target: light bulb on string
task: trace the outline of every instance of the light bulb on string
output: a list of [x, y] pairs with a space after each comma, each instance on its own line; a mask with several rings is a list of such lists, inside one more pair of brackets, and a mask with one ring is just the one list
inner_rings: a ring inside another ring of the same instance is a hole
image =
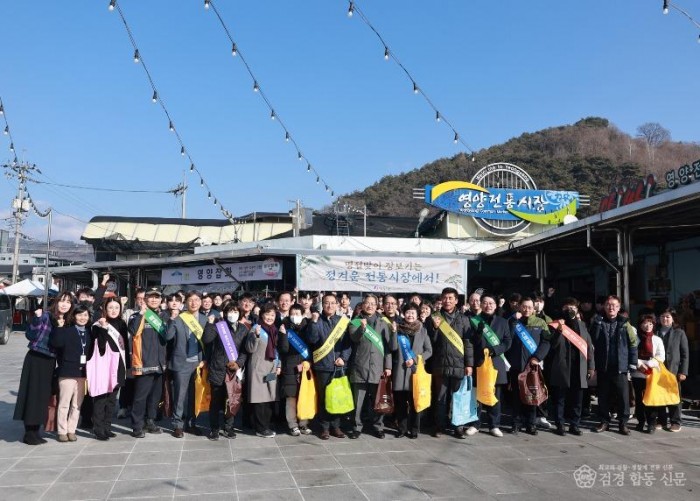
[[139, 63], [140, 61], [140, 54], [138, 49], [135, 49], [134, 56], [133, 55], [134, 63]]
[[317, 176], [316, 181], [317, 184], [321, 183], [320, 182], [320, 178], [321, 177]]
[[385, 46], [384, 57], [385, 60], [388, 60], [389, 58], [389, 50], [387, 46]]
[[288, 142], [289, 142], [290, 138], [290, 135], [288, 131], [286, 131], [285, 136], [285, 141]]
[[202, 186], [204, 186], [204, 182], [203, 178], [200, 177], [200, 186], [204, 187]]
[[275, 120], [276, 116], [274, 110], [271, 110], [271, 112], [270, 116], [271, 120]]
[[210, 0], [204, 0], [204, 6], [205, 10], [208, 10], [210, 7]]
[[328, 185], [325, 185], [325, 191], [328, 192], [329, 190], [329, 189]]
[[208, 199], [211, 199], [212, 198], [211, 193], [210, 191], [208, 194]]
[[419, 90], [418, 86], [417, 86], [416, 82], [413, 82], [413, 92], [414, 94], [418, 94]]
[[234, 58], [237, 54], [237, 47], [235, 43], [233, 43], [231, 53]]
[[180, 154], [181, 153], [182, 156], [185, 156], [185, 149], [183, 145], [181, 148]]
[[4, 115], [4, 105], [0, 104], [0, 115]]
[[9, 126], [6, 126], [4, 129], [4, 133], [5, 135], [9, 135]]
[[193, 172], [195, 170], [195, 166], [194, 163], [191, 163], [190, 170], [190, 172]]
[[352, 1], [349, 2], [349, 7], [347, 12], [347, 16], [350, 17], [352, 17], [354, 13], [354, 2]]
[[258, 81], [254, 81], [253, 91], [256, 92], [260, 91], [259, 90], [259, 86], [257, 82]]
[[215, 197], [214, 200], [214, 205], [218, 205], [217, 199]]
[[334, 191], [331, 191], [331, 197], [334, 197]]
[[309, 162], [307, 165], [307, 172], [310, 172], [311, 170], [311, 165]]
[[152, 102], [155, 103], [158, 101], [158, 95], [157, 91], [154, 90], [152, 97]]
[[439, 111], [436, 111], [436, 121], [439, 122], [441, 121], [441, 117]]
[[471, 161], [474, 162], [475, 162], [476, 159], [474, 154], [472, 154], [471, 157]]
[[301, 152], [299, 150], [298, 155], [298, 159], [300, 162], [303, 158], [303, 156]]
[[174, 128], [173, 122], [171, 120], [169, 123], [169, 129], [172, 133], [175, 129]]
[[664, 15], [665, 15], [669, 13], [668, 0], [664, 0], [663, 5], [662, 11]]
[[14, 145], [15, 144], [11, 143], [9, 148], [11, 152], [14, 152], [15, 150]]
[[459, 139], [458, 133], [456, 131], [454, 137], [454, 142], [455, 144], [458, 143]]
[[109, 11], [113, 11], [115, 8], [116, 4], [116, 0], [110, 0], [110, 2], [108, 8]]

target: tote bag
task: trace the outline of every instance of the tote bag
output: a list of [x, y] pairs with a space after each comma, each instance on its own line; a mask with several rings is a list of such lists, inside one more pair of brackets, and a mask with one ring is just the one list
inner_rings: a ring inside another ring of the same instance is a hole
[[483, 364], [479, 367], [477, 367], [477, 400], [484, 405], [491, 406], [495, 405], [498, 401], [495, 395], [495, 387], [498, 375], [498, 371], [494, 367], [492, 359], [488, 354], [488, 349], [484, 349], [484, 353], [485, 359]]
[[315, 382], [309, 361], [302, 362], [301, 379], [297, 404], [297, 418], [300, 420], [309, 420], [314, 418], [317, 412], [317, 400]]
[[195, 385], [195, 418], [202, 412], [207, 412], [209, 411], [211, 396], [211, 389], [210, 384], [208, 381], [208, 371], [206, 367], [196, 368]]
[[452, 396], [452, 408], [451, 406], [452, 416], [451, 421], [454, 426], [462, 426], [471, 422], [477, 421], [478, 417], [478, 410], [476, 396], [476, 392], [473, 387], [473, 380], [471, 376], [465, 376], [462, 380], [459, 388]]
[[331, 414], [344, 414], [354, 410], [354, 405], [352, 393], [348, 377], [345, 375], [333, 378], [326, 388], [325, 395], [326, 399], [325, 404], [327, 412]]
[[659, 362], [659, 370], [654, 370], [647, 376], [646, 387], [643, 398], [644, 405], [650, 407], [676, 405], [680, 403], [680, 397], [679, 386], [675, 375], [666, 368], [663, 363]]
[[431, 385], [432, 375], [426, 372], [422, 355], [417, 355], [417, 365], [415, 373], [412, 376], [413, 397], [414, 407], [417, 413], [431, 406]]

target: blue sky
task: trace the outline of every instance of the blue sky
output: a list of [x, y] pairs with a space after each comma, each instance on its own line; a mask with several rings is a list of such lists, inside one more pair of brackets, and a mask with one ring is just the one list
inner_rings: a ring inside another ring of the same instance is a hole
[[[699, 112], [700, 48], [697, 29], [674, 10], [665, 17], [657, 0], [591, 0], [586, 2], [441, 0], [432, 2], [384, 0], [357, 2], [396, 55], [465, 140], [477, 150], [541, 128], [572, 123], [586, 116], [604, 116], [628, 134], [645, 121], [659, 122], [671, 131], [674, 140], [700, 141], [697, 124]], [[168, 190], [178, 184], [189, 167], [160, 107], [151, 102], [151, 90], [141, 66], [132, 61], [133, 50], [117, 12], [108, 12], [108, 0], [65, 2], [0, 2], [3, 55], [0, 65], [0, 90], [19, 156], [41, 168], [44, 182], [135, 190]], [[398, 174], [462, 151], [447, 126], [434, 120], [434, 114], [396, 64], [383, 58], [384, 48], [359, 17], [347, 18], [348, 2], [339, 0], [294, 1], [214, 1], [262, 88], [307, 158], [337, 195], [364, 188], [387, 174]], [[230, 45], [212, 10], [203, 9], [203, 0], [119, 0], [140, 51], [194, 161], [215, 194], [235, 216], [257, 211], [287, 211], [295, 198], [316, 209], [332, 200], [307, 169], [257, 93], [240, 59], [231, 56]], [[115, 193], [67, 189], [43, 184], [28, 187], [39, 208], [56, 207], [54, 238], [78, 239], [86, 221], [96, 215], [179, 217], [179, 202], [172, 195]], [[222, 215], [199, 185], [199, 178], [188, 174], [187, 217], [218, 218]], [[17, 183], [4, 179], [0, 184], [4, 205], [0, 217], [7, 217]], [[31, 215], [24, 232], [43, 239], [45, 223]], [[10, 160], [8, 137], [0, 135], [0, 162]], [[677, 3], [700, 18], [699, 2], [684, 0]]]

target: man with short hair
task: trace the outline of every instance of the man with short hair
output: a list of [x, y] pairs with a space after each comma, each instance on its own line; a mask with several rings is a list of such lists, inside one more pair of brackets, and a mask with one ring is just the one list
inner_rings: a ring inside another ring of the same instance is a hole
[[281, 325], [282, 320], [289, 316], [289, 312], [291, 307], [293, 303], [293, 298], [291, 293], [287, 291], [282, 291], [277, 297], [277, 313], [276, 324], [277, 326]]
[[169, 358], [168, 362], [172, 377], [173, 389], [173, 412], [172, 421], [174, 428], [173, 437], [182, 438], [185, 431], [197, 435], [202, 435], [201, 431], [196, 425], [196, 419], [194, 405], [194, 382], [196, 375], [196, 370], [204, 365], [202, 334], [208, 318], [199, 311], [202, 305], [202, 295], [196, 291], [191, 291], [186, 294], [186, 311], [182, 312], [174, 305], [168, 304], [170, 317], [167, 323], [166, 340], [170, 342]]
[[307, 340], [313, 353], [313, 371], [316, 381], [318, 404], [318, 411], [317, 418], [322, 429], [320, 437], [323, 440], [328, 440], [332, 434], [335, 438], [346, 438], [340, 427], [340, 416], [328, 413], [325, 402], [326, 388], [338, 370], [342, 371], [347, 365], [351, 355], [351, 347], [346, 332], [348, 320], [337, 314], [337, 302], [334, 295], [327, 293], [322, 298], [323, 310], [321, 314], [313, 310], [311, 322], [307, 329]]
[[246, 327], [249, 328], [258, 321], [257, 315], [254, 314], [253, 311], [255, 307], [255, 301], [253, 296], [250, 292], [245, 292], [240, 296], [239, 301], [240, 318], [239, 321], [243, 322]]
[[609, 429], [611, 419], [610, 410], [610, 393], [614, 391], [617, 395], [617, 416], [619, 423], [619, 432], [623, 435], [631, 434], [627, 426], [630, 411], [628, 375], [630, 370], [636, 370], [638, 362], [637, 344], [638, 344], [636, 331], [620, 313], [621, 301], [616, 295], [609, 295], [605, 301], [604, 306], [604, 315], [594, 317], [591, 327], [591, 337], [594, 345], [595, 367], [598, 375], [597, 384], [599, 411], [601, 423], [594, 431], [603, 432]]
[[[425, 325], [433, 347], [432, 364], [433, 411], [435, 427], [433, 433], [433, 437], [439, 438], [447, 427], [447, 418], [448, 410], [451, 406], [453, 392], [458, 390], [464, 376], [472, 375], [474, 364], [474, 355], [472, 343], [469, 334], [469, 320], [457, 310], [458, 294], [456, 289], [448, 287], [442, 290], [441, 301], [442, 308], [432, 316], [431, 320], [426, 320]], [[455, 430], [455, 437], [463, 439], [468, 435], [474, 435], [478, 430], [470, 425], [465, 432], [464, 426], [458, 426]]]
[[473, 292], [468, 298], [468, 304], [469, 308], [465, 315], [468, 317], [478, 316], [481, 312], [481, 294], [477, 292]]
[[374, 412], [373, 408], [380, 377], [391, 377], [392, 357], [392, 351], [398, 348], [398, 342], [389, 327], [377, 312], [378, 300], [377, 296], [373, 294], [367, 294], [362, 303], [362, 310], [359, 317], [348, 326], [348, 334], [352, 343], [352, 354], [349, 380], [352, 384], [353, 396], [355, 405], [353, 430], [349, 438], [358, 439], [363, 430], [362, 409], [365, 398], [369, 399], [371, 421], [377, 438], [383, 439], [385, 435], [383, 428], [383, 416]]

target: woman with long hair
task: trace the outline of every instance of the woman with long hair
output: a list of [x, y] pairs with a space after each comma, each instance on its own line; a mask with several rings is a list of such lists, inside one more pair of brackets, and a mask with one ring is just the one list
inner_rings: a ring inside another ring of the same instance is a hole
[[646, 377], [653, 370], [659, 370], [659, 363], [665, 361], [665, 352], [663, 342], [660, 337], [653, 335], [656, 321], [654, 314], [648, 314], [641, 317], [638, 329], [638, 360], [637, 369], [631, 375], [635, 398], [635, 416], [638, 422], [636, 430], [642, 432], [647, 424], [646, 432], [650, 434], [654, 434], [658, 407], [648, 407], [643, 404], [643, 398], [646, 387]]
[[49, 401], [51, 397], [53, 376], [56, 365], [56, 352], [49, 342], [51, 333], [54, 329], [65, 326], [73, 306], [72, 295], [67, 291], [61, 291], [54, 299], [49, 309], [45, 311], [40, 308], [35, 311], [34, 316], [25, 334], [29, 341], [27, 354], [23, 365], [14, 415], [14, 419], [24, 421], [25, 433], [22, 441], [29, 445], [38, 445], [47, 442], [40, 435], [39, 427], [47, 421]]

